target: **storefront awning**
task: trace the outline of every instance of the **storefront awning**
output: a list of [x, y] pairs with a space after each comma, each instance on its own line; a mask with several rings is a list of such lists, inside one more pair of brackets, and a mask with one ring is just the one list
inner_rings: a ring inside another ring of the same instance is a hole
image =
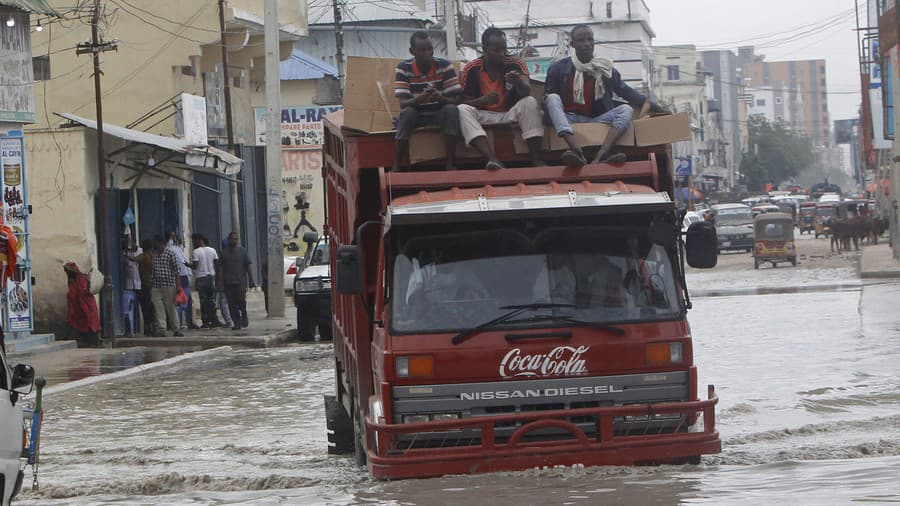
[[4, 6], [13, 7], [21, 10], [27, 12], [38, 14], [53, 15], [51, 16], [62, 17], [48, 4], [47, 0], [0, 0], [0, 5]]
[[[104, 134], [110, 135], [132, 143], [142, 144], [153, 146], [184, 155], [184, 161], [187, 166], [202, 169], [214, 169], [217, 173], [229, 176], [234, 175], [240, 172], [243, 160], [223, 150], [214, 147], [193, 145], [182, 139], [158, 135], [131, 129], [107, 123], [104, 123], [103, 128]], [[68, 113], [54, 113], [59, 116], [70, 121], [95, 130], [97, 129], [96, 121], [87, 119]]]

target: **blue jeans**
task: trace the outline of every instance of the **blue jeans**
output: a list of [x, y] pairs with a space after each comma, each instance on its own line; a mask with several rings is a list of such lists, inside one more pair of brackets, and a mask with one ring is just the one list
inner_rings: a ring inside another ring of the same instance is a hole
[[559, 95], [555, 94], [548, 94], [545, 98], [545, 107], [555, 129], [558, 135], [562, 136], [566, 134], [572, 135], [573, 131], [571, 127], [571, 123], [599, 123], [610, 124], [614, 128], [618, 130], [623, 130], [627, 129], [632, 120], [634, 112], [631, 106], [626, 104], [620, 105], [599, 116], [593, 117], [575, 113], [569, 113], [565, 112], [563, 103]]

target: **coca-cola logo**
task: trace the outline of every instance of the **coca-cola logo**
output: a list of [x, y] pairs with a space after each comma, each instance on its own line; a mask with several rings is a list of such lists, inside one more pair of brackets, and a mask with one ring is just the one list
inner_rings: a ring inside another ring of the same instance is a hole
[[584, 375], [588, 373], [586, 363], [582, 356], [589, 350], [591, 346], [559, 346], [546, 353], [527, 354], [518, 348], [511, 349], [502, 359], [499, 366], [499, 375], [504, 378], [515, 377], [559, 376]]

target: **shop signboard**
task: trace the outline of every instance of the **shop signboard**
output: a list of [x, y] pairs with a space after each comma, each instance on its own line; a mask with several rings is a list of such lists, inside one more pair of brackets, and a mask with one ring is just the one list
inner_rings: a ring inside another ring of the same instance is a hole
[[16, 255], [17, 259], [13, 277], [5, 280], [4, 303], [4, 328], [9, 331], [30, 331], [33, 327], [33, 316], [31, 300], [31, 279], [29, 251], [26, 173], [23, 154], [24, 142], [23, 137], [2, 137], [0, 141], [0, 170], [2, 181], [3, 201], [3, 226], [10, 228], [15, 236], [17, 244]]
[[[341, 105], [305, 105], [281, 108], [281, 137], [279, 141], [284, 149], [318, 148], [324, 143], [324, 132], [322, 121], [323, 116], [342, 109]], [[258, 106], [255, 110], [255, 140], [257, 145], [266, 145], [266, 139], [265, 108]]]

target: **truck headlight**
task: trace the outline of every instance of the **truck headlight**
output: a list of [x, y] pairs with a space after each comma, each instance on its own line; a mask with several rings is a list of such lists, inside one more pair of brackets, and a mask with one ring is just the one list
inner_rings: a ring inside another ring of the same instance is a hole
[[321, 290], [322, 282], [318, 279], [302, 279], [297, 282], [298, 291], [305, 292], [316, 292]]
[[682, 346], [682, 342], [663, 342], [659, 343], [650, 343], [645, 346], [645, 357], [648, 364], [660, 364], [679, 363], [683, 361]]

